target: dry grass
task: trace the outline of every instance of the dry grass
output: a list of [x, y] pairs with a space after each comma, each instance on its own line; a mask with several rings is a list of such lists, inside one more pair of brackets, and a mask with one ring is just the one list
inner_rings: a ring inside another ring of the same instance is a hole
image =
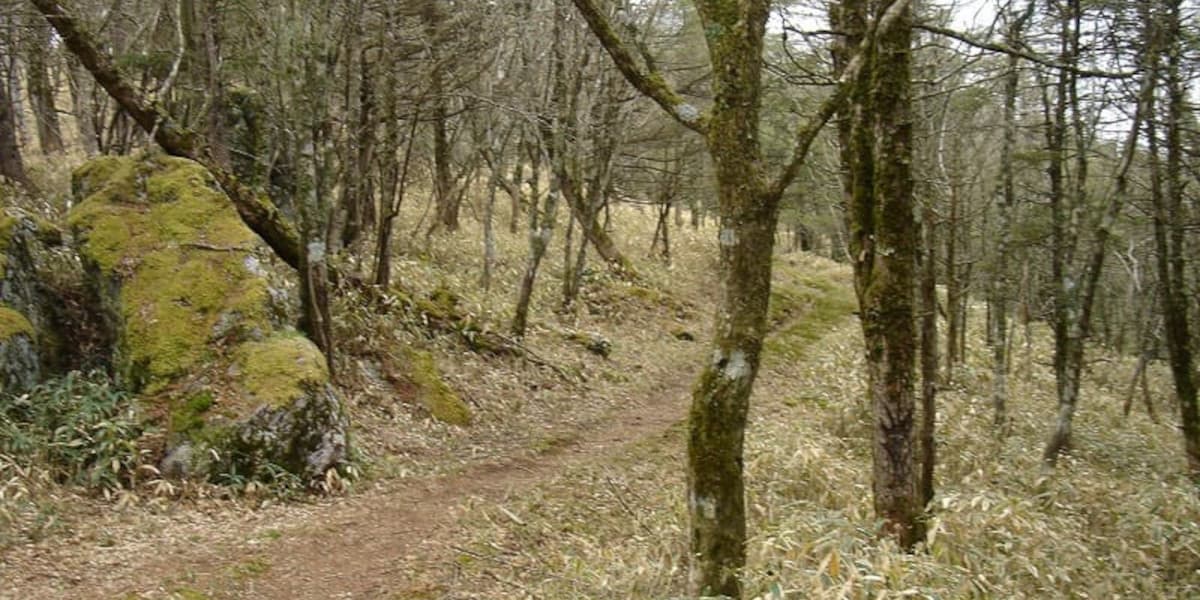
[[[1054, 409], [1049, 339], [1039, 328], [1026, 350], [1018, 337], [1012, 384], [1013, 436], [1000, 442], [990, 434], [987, 355], [976, 330], [968, 360], [940, 397], [938, 494], [928, 550], [908, 556], [877, 537], [870, 497], [869, 427], [863, 399], [859, 335], [845, 269], [818, 258], [780, 256], [772, 318], [778, 327], [756, 389], [746, 456], [751, 527], [747, 590], [762, 598], [991, 597], [1194, 597], [1200, 593], [1200, 504], [1184, 477], [1175, 422], [1154, 425], [1140, 412], [1123, 419], [1119, 410], [1131, 361], [1109, 355], [1087, 377], [1073, 452], [1053, 475], [1042, 472], [1037, 457]], [[542, 268], [526, 345], [573, 377], [515, 359], [485, 359], [444, 338], [428, 339], [393, 316], [381, 317], [347, 299], [339, 308], [339, 340], [357, 354], [343, 357], [344, 386], [368, 478], [358, 486], [402, 485], [409, 477], [450, 471], [512, 453], [535, 454], [569, 442], [573, 433], [655, 393], [681, 393], [689, 381], [671, 365], [700, 364], [709, 328], [715, 255], [712, 229], [673, 231], [675, 267], [645, 259], [654, 223], [651, 213], [625, 208], [614, 213], [616, 235], [646, 280], [640, 286], [598, 276], [587, 290], [589, 301], [572, 314], [556, 314], [562, 265], [561, 228]], [[664, 598], [681, 596], [686, 575], [682, 428], [586, 462], [500, 505], [475, 503], [465, 507], [469, 541], [457, 546], [458, 560], [443, 573], [449, 598]], [[181, 540], [219, 530], [229, 538], [300, 519], [320, 520], [321, 504], [276, 506], [273, 499], [192, 485], [136, 491], [116, 499], [92, 498], [47, 482], [39, 472], [0, 459], [0, 523], [20, 550], [0, 557], [0, 566], [37, 564], [41, 555], [84, 570], [95, 564], [88, 552], [119, 562], [145, 557], [164, 535]], [[410, 201], [402, 220], [396, 279], [421, 294], [449, 288], [484, 327], [506, 331], [527, 247], [524, 231], [513, 236], [497, 222], [499, 260], [490, 292], [479, 289], [482, 249], [477, 207], [466, 210], [462, 232], [409, 239], [425, 207]], [[466, 430], [433, 422], [418, 407], [397, 401], [372, 356], [407, 343], [432, 349], [447, 380], [473, 407], [476, 424]], [[590, 354], [568, 334], [577, 332], [602, 335], [615, 344], [608, 361]], [[1170, 396], [1166, 375], [1156, 369], [1152, 386], [1160, 405]], [[699, 343], [678, 340], [679, 331], [692, 333]]]
[[[757, 387], [746, 453], [751, 530], [746, 581], [749, 596], [765, 598], [979, 598], [1122, 597], [1187, 598], [1200, 594], [1200, 503], [1184, 477], [1177, 432], [1170, 424], [1156, 425], [1139, 412], [1126, 419], [1119, 412], [1131, 361], [1106, 354], [1088, 376], [1077, 424], [1075, 449], [1054, 474], [1043, 471], [1038, 456], [1054, 412], [1053, 375], [1040, 359], [1050, 355], [1050, 337], [1037, 326], [1027, 348], [1019, 338], [1012, 391], [1013, 435], [1002, 442], [991, 435], [987, 357], [977, 330], [968, 362], [940, 397], [938, 491], [928, 547], [910, 556], [878, 537], [871, 503], [868, 413], [863, 404], [860, 329], [852, 318], [828, 328], [830, 314], [817, 308], [806, 314], [826, 334], [811, 344], [808, 329], [783, 329]], [[665, 598], [682, 596], [686, 578], [682, 438], [678, 436], [631, 449], [608, 462], [580, 468], [517, 499], [503, 510], [484, 506], [474, 508], [475, 544], [461, 549], [457, 598]], [[812, 277], [817, 264], [783, 265], [776, 280], [786, 296], [793, 281]], [[1152, 386], [1159, 401], [1169, 397], [1165, 372], [1154, 372]], [[799, 344], [792, 356], [780, 358], [787, 343]]]

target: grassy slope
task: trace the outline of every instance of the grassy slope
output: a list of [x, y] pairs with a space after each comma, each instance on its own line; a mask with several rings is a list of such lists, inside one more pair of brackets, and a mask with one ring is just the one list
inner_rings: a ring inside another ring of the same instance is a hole
[[[1038, 362], [1050, 352], [1047, 333], [1036, 327], [1027, 350], [1018, 338], [1012, 394], [1015, 434], [1003, 443], [990, 437], [986, 355], [975, 330], [967, 363], [940, 397], [938, 494], [929, 550], [909, 556], [876, 537], [871, 505], [868, 413], [863, 402], [859, 329], [853, 317], [848, 273], [823, 261], [792, 258], [779, 263], [773, 314], [786, 317], [769, 345], [772, 352], [757, 387], [747, 447], [748, 498], [752, 517], [748, 591], [763, 598], [987, 597], [1008, 598], [1081, 597], [1194, 597], [1200, 590], [1200, 504], [1182, 476], [1177, 437], [1171, 425], [1154, 425], [1141, 412], [1122, 419], [1119, 396], [1133, 365], [1109, 355], [1089, 374], [1078, 424], [1075, 452], [1053, 476], [1039, 470], [1038, 451], [1053, 414], [1053, 380], [1049, 367]], [[681, 595], [686, 577], [681, 434], [631, 448], [607, 463], [581, 468], [520, 497], [504, 508], [478, 506], [474, 511], [476, 544], [462, 550], [455, 597], [662, 598]], [[1163, 372], [1155, 374], [1156, 398], [1168, 398]]]
[[[1200, 507], [1181, 475], [1177, 435], [1170, 425], [1152, 425], [1141, 412], [1122, 420], [1119, 397], [1133, 366], [1111, 357], [1089, 374], [1078, 424], [1076, 451], [1053, 479], [1040, 472], [1036, 456], [1054, 409], [1048, 338], [1038, 329], [1027, 352], [1017, 339], [1013, 392], [1014, 437], [1002, 443], [990, 438], [986, 355], [976, 334], [967, 363], [941, 397], [939, 494], [930, 552], [907, 557], [874, 538], [870, 499], [867, 413], [863, 405], [858, 330], [853, 318], [848, 271], [824, 261], [794, 255], [780, 257], [772, 315], [777, 326], [757, 388], [747, 449], [752, 540], [748, 590], [770, 597], [873, 597], [880, 592], [938, 597], [1194, 596], [1200, 588]], [[538, 451], [560, 443], [573, 427], [600, 419], [637, 398], [638, 380], [663, 376], [665, 362], [699, 363], [707, 333], [713, 269], [712, 230], [674, 232], [676, 263], [670, 268], [643, 260], [654, 223], [649, 213], [617, 212], [616, 230], [653, 290], [671, 290], [669, 297], [611, 282], [595, 287], [594, 312], [554, 316], [562, 254], [558, 246], [549, 253], [534, 304], [535, 322], [526, 344], [554, 363], [590, 375], [582, 388], [563, 384], [553, 373], [518, 362], [482, 359], [445, 340], [424, 340], [352, 306], [338, 312], [346, 348], [388, 352], [411, 342], [433, 351], [450, 384], [466, 398], [476, 412], [476, 424], [467, 430], [430, 422], [418, 408], [398, 404], [367, 362], [348, 357], [342, 370], [369, 473], [382, 481], [458, 469], [465, 463], [512, 451]], [[663, 439], [638, 444], [516, 496], [503, 507], [475, 506], [468, 513], [474, 539], [446, 576], [448, 597], [661, 598], [680, 594], [685, 579], [682, 438], [679, 427]], [[406, 234], [417, 229], [423, 206], [406, 207], [397, 279], [425, 293], [443, 285], [461, 297], [461, 306], [497, 330], [505, 328], [525, 250], [524, 234], [498, 233], [501, 257], [492, 291], [478, 289], [480, 229], [469, 217], [456, 236], [435, 236], [428, 247]], [[170, 519], [177, 506], [142, 488], [121, 498], [132, 510], [113, 512], [110, 503], [71, 493], [6, 467], [0, 482], [9, 501], [13, 492], [32, 491], [38, 500], [29, 537], [65, 528], [61, 542], [79, 546], [81, 553]], [[615, 341], [614, 359], [599, 361], [562, 335], [577, 330], [600, 333]], [[196, 526], [210, 529], [228, 521], [220, 512], [244, 512], [244, 504], [204, 500], [214, 491], [190, 490], [209, 515]], [[1170, 397], [1163, 373], [1154, 374], [1158, 402]], [[701, 343], [684, 343], [663, 332], [688, 329]]]

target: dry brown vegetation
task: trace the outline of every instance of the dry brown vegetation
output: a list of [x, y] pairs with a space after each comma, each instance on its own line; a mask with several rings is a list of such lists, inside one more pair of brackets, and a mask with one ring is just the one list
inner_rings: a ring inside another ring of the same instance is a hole
[[[911, 556], [877, 536], [871, 503], [868, 415], [863, 400], [860, 332], [855, 319], [827, 320], [828, 314], [815, 320], [828, 326], [818, 340], [776, 337], [775, 346], [795, 344], [796, 360], [785, 361], [777, 350], [757, 386], [746, 459], [753, 520], [747, 590], [759, 598], [979, 598], [1118, 597], [1189, 598], [1200, 592], [1200, 505], [1184, 474], [1175, 427], [1151, 422], [1143, 413], [1122, 417], [1123, 394], [1134, 365], [1127, 357], [1100, 354], [1088, 378], [1074, 449], [1056, 473], [1042, 471], [1038, 451], [1054, 412], [1054, 379], [1044, 358], [1050, 355], [1048, 330], [1036, 324], [1027, 347], [1018, 335], [1013, 386], [1014, 435], [1000, 442], [991, 435], [987, 355], [976, 330], [967, 363], [940, 395], [938, 488], [927, 546]], [[471, 514], [474, 543], [460, 549], [458, 597], [599, 598], [676, 598], [685, 585], [685, 519], [681, 435], [638, 445], [610, 463], [581, 467], [503, 506], [475, 506]], [[846, 283], [848, 273], [819, 260], [781, 261], [776, 285], [786, 291], [797, 279], [819, 277]], [[1166, 372], [1155, 371], [1152, 388], [1158, 403], [1170, 399]]]
[[[1200, 504], [1184, 475], [1167, 376], [1156, 364], [1150, 385], [1165, 423], [1153, 424], [1142, 411], [1122, 418], [1121, 406], [1133, 360], [1097, 351], [1086, 381], [1073, 450], [1055, 473], [1041, 471], [1038, 450], [1051, 422], [1055, 401], [1048, 332], [1035, 324], [1031, 340], [1015, 340], [1011, 437], [1000, 442], [990, 434], [989, 365], [980, 331], [973, 331], [967, 362], [940, 394], [938, 490], [927, 547], [909, 556], [877, 536], [870, 500], [869, 420], [863, 401], [861, 344], [847, 268], [807, 255], [785, 254], [778, 257], [772, 320], [776, 328], [754, 398], [746, 458], [752, 536], [747, 591], [760, 598], [995, 597], [1194, 597], [1200, 593]], [[346, 502], [367, 503], [424, 476], [457, 473], [514, 455], [534, 458], [568, 447], [586, 430], [610, 423], [614, 414], [667, 397], [683, 400], [706, 349], [713, 290], [714, 231], [684, 229], [674, 233], [673, 266], [644, 259], [654, 224], [651, 212], [616, 210], [615, 226], [645, 281], [635, 284], [598, 274], [586, 288], [587, 301], [572, 314], [557, 314], [561, 249], [549, 253], [534, 302], [534, 323], [524, 344], [538, 360], [478, 356], [452, 336], [428, 337], [413, 313], [381, 313], [350, 295], [338, 305], [344, 388], [354, 417], [360, 476], [343, 496], [285, 501], [252, 485], [241, 490], [158, 480], [104, 499], [52, 483], [38, 468], [0, 460], [0, 597], [63, 597], [94, 585], [139, 597], [256, 597], [253, 582], [271, 572], [276, 538], [298, 535]], [[449, 560], [423, 566], [421, 596], [412, 587], [393, 598], [666, 598], [680, 595], [686, 575], [682, 429], [678, 427], [569, 463], [563, 471], [528, 480], [499, 498], [455, 497], [442, 509], [463, 515], [451, 538], [431, 541]], [[478, 288], [482, 253], [478, 225], [468, 218], [462, 232], [406, 243], [395, 280], [425, 298], [447, 289], [482, 328], [504, 331], [526, 247], [524, 232], [514, 236], [498, 228], [501, 258], [490, 293]], [[446, 381], [470, 406], [475, 417], [469, 429], [436, 423], [383, 376], [380, 357], [397, 355], [407, 345], [431, 351]], [[153, 562], [160, 548], [193, 547], [189, 556], [213, 560], [232, 547], [233, 562], [201, 575], [185, 562]], [[612, 340], [612, 358], [598, 358], [577, 342], [577, 332]], [[411, 202], [402, 231], [414, 231], [424, 208]]]

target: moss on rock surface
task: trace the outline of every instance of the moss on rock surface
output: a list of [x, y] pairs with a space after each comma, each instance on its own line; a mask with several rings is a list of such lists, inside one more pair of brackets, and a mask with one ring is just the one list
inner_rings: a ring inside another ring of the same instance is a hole
[[[344, 459], [346, 423], [319, 350], [306, 339], [284, 329], [275, 297], [256, 253], [261, 246], [207, 170], [193, 161], [153, 154], [130, 157], [101, 157], [80, 167], [74, 174], [73, 189], [79, 203], [69, 216], [92, 293], [104, 314], [104, 323], [114, 341], [113, 365], [119, 384], [141, 395], [150, 415], [159, 415], [168, 432], [168, 456], [199, 456], [190, 446], [211, 446], [219, 455], [241, 457], [238, 462], [271, 463], [314, 478]], [[188, 460], [172, 465], [184, 473], [204, 469]], [[294, 457], [316, 453], [326, 462], [298, 461]], [[337, 447], [303, 448], [305, 443], [331, 444]], [[254, 430], [282, 426], [289, 420], [284, 430]], [[276, 417], [262, 420], [264, 409]], [[306, 431], [309, 426], [336, 430]], [[268, 447], [250, 447], [255, 440]]]
[[329, 379], [324, 357], [310, 341], [297, 334], [281, 334], [261, 342], [250, 342], [242, 345], [238, 352], [239, 378], [242, 388], [251, 394], [256, 401], [274, 407], [286, 406], [303, 397], [309, 388], [326, 383]]
[[0, 304], [0, 393], [14, 393], [28, 389], [37, 383], [40, 373], [34, 326], [21, 314]]
[[12, 208], [0, 212], [0, 338], [4, 346], [0, 350], [0, 360], [4, 361], [2, 378], [8, 391], [18, 391], [38, 382], [39, 375], [55, 362], [53, 354], [58, 341], [52, 317], [55, 304], [58, 300], [42, 282], [51, 245], [61, 244], [61, 234], [54, 226], [43, 220]]
[[432, 355], [427, 352], [416, 350], [409, 350], [406, 354], [410, 380], [416, 388], [416, 399], [430, 414], [436, 420], [456, 426], [468, 426], [472, 420], [472, 415], [469, 407], [454, 390], [447, 385], [443, 379]]

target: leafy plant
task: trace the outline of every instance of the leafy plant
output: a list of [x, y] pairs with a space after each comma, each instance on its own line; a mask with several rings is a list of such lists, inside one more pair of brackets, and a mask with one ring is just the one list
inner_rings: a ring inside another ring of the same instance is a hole
[[145, 464], [149, 451], [139, 447], [138, 440], [148, 431], [137, 414], [136, 404], [130, 396], [114, 387], [109, 379], [101, 373], [70, 373], [42, 384], [22, 395], [0, 399], [0, 452], [28, 464], [36, 464], [47, 470], [56, 482], [72, 484], [98, 490], [113, 490], [131, 486], [135, 483], [139, 468]]

